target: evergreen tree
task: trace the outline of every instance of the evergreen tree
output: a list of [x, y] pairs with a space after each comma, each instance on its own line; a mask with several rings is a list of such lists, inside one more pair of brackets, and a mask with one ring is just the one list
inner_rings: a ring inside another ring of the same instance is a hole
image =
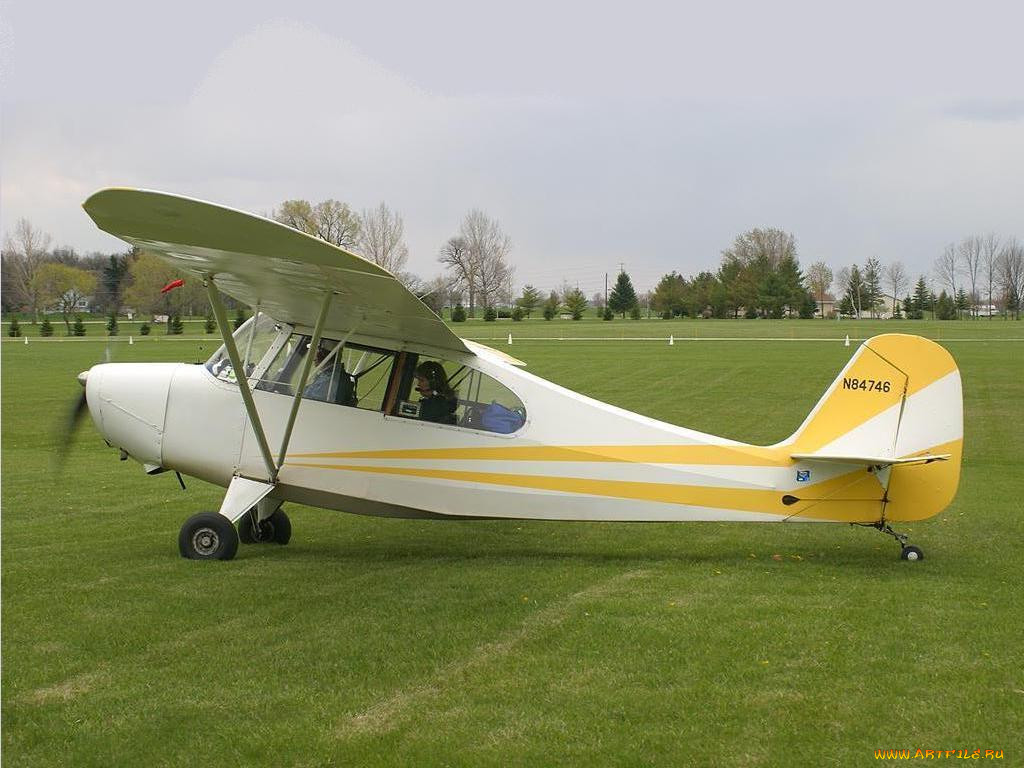
[[168, 333], [172, 335], [182, 335], [184, 327], [180, 314], [173, 314], [169, 320], [169, 324]]
[[614, 317], [614, 313], [610, 306], [606, 306], [600, 314], [603, 321], [611, 321]]
[[942, 290], [935, 302], [934, 311], [936, 318], [940, 320], [951, 320], [957, 317], [955, 300], [948, 296], [945, 290]]
[[558, 312], [560, 303], [558, 295], [555, 291], [551, 291], [551, 292], [543, 307], [543, 316], [545, 320], [550, 321], [555, 317]]
[[40, 336], [45, 337], [50, 337], [54, 334], [53, 327], [48, 317], [44, 317], [43, 321], [40, 326]]
[[621, 313], [622, 317], [625, 318], [625, 313], [638, 303], [636, 293], [629, 276], [625, 271], [621, 271], [618, 276], [616, 283], [608, 299], [608, 306], [612, 311]]
[[540, 303], [541, 297], [539, 291], [531, 285], [528, 284], [524, 286], [522, 296], [516, 300], [517, 305], [521, 307], [527, 318], [530, 317], [532, 312]]
[[571, 314], [573, 320], [581, 320], [588, 304], [586, 297], [577, 287], [565, 295], [565, 305], [567, 309]]
[[903, 314], [906, 319], [915, 319], [915, 317], [912, 298], [908, 295], [902, 300]]
[[244, 309], [241, 307], [239, 307], [236, 312], [234, 323], [234, 329], [236, 330], [242, 326], [245, 322], [247, 318]]
[[19, 337], [22, 335], [19, 322], [15, 315], [11, 320], [10, 325], [8, 329], [8, 337]]
[[466, 310], [461, 303], [457, 303], [453, 309], [451, 315], [452, 322], [465, 322], [467, 315]]
[[641, 320], [641, 311], [638, 303], [631, 308], [630, 313], [630, 319], [635, 320]]
[[930, 308], [929, 290], [924, 276], [921, 275], [915, 287], [912, 302], [913, 319], [923, 319], [925, 312]]
[[668, 313], [673, 316], [681, 315], [684, 309], [686, 282], [682, 276], [673, 271], [661, 278], [654, 291], [653, 304], [655, 309], [664, 315]]
[[522, 321], [525, 315], [524, 311], [522, 307], [517, 305], [513, 309], [511, 315], [511, 319], [517, 322]]
[[109, 336], [117, 336], [119, 331], [117, 317], [116, 313], [111, 313], [106, 324], [106, 329]]
[[859, 319], [864, 306], [865, 292], [865, 284], [860, 270], [858, 266], [855, 264], [851, 266], [845, 295], [849, 300], [852, 307], [854, 316]]
[[875, 317], [878, 304], [882, 296], [881, 279], [881, 266], [878, 260], [874, 258], [869, 258], [866, 262], [863, 274], [863, 306], [870, 312], [871, 317]]
[[76, 315], [71, 331], [71, 335], [78, 337], [82, 337], [86, 335], [86, 329], [81, 317]]
[[494, 307], [490, 306], [486, 306], [484, 311], [483, 320], [487, 322], [492, 322], [496, 321], [497, 317], [497, 312]]
[[838, 306], [838, 310], [841, 315], [853, 315], [855, 312], [855, 308], [849, 295], [847, 292], [840, 301]]
[[955, 307], [958, 314], [958, 318], [963, 316], [970, 307], [970, 303], [964, 288], [962, 287], [957, 290], [955, 301]]
[[204, 326], [204, 332], [207, 334], [212, 334], [216, 330], [216, 326], [213, 316], [207, 315], [205, 319]]
[[143, 336], [148, 336], [151, 331], [150, 325], [144, 322], [140, 326], [139, 333]]

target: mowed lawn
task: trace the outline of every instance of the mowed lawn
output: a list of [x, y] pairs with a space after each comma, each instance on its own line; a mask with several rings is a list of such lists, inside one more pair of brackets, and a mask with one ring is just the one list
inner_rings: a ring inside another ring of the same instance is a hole
[[[8, 766], [199, 765], [732, 765], [876, 765], [875, 749], [1002, 749], [1006, 765], [1024, 764], [1024, 554], [1024, 341], [1024, 324], [1001, 322], [877, 324], [761, 321], [749, 323], [675, 323], [682, 329], [721, 327], [720, 336], [799, 338], [908, 328], [947, 339], [964, 377], [966, 444], [961, 487], [954, 505], [936, 518], [906, 528], [927, 559], [901, 563], [895, 543], [875, 531], [850, 526], [722, 524], [586, 524], [486, 521], [453, 523], [373, 519], [288, 505], [295, 532], [289, 547], [241, 547], [234, 562], [198, 563], [179, 558], [175, 539], [181, 522], [195, 511], [218, 508], [221, 490], [193, 480], [182, 493], [172, 473], [147, 478], [135, 462], [120, 463], [87, 422], [60, 474], [52, 470], [56, 421], [80, 390], [73, 377], [105, 354], [101, 340], [2, 345], [2, 758]], [[529, 322], [496, 330], [554, 338], [499, 347], [529, 362], [529, 370], [587, 394], [669, 421], [751, 442], [774, 443], [794, 430], [854, 350], [840, 341], [558, 342], [557, 336], [620, 334], [629, 322]], [[198, 360], [212, 353], [214, 341], [149, 339], [129, 347], [123, 338], [112, 347], [117, 361]]]

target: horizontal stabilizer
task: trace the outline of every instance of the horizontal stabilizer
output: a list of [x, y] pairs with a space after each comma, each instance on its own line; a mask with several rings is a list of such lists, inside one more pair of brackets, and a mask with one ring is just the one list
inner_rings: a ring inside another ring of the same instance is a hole
[[882, 467], [896, 465], [927, 464], [937, 461], [945, 461], [951, 458], [951, 454], [927, 454], [913, 457], [897, 458], [877, 456], [863, 456], [833, 455], [809, 453], [810, 454], [792, 454], [790, 458], [805, 461], [817, 461], [833, 463], [857, 464]]

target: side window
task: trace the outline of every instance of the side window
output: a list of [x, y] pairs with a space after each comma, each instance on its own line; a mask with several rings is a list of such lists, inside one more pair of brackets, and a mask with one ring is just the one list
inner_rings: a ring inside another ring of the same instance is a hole
[[410, 354], [406, 365], [410, 375], [403, 377], [393, 413], [398, 416], [504, 434], [515, 432], [522, 427], [526, 419], [526, 412], [522, 402], [512, 391], [496, 380], [469, 366], [424, 355]]
[[[393, 352], [356, 346], [342, 346], [342, 342], [335, 339], [321, 338], [302, 398], [352, 407], [378, 411], [382, 408], [395, 357]], [[294, 396], [311, 341], [310, 335], [293, 334], [280, 350], [256, 386], [259, 390]]]

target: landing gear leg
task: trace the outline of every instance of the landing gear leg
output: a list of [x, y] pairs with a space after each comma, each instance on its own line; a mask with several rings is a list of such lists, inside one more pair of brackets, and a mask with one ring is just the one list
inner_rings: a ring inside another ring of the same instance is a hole
[[901, 547], [900, 559], [910, 561], [918, 561], [924, 559], [924, 555], [922, 550], [915, 546], [907, 544], [908, 538], [907, 534], [895, 531], [888, 523], [882, 521], [869, 525], [885, 534], [893, 537]]

